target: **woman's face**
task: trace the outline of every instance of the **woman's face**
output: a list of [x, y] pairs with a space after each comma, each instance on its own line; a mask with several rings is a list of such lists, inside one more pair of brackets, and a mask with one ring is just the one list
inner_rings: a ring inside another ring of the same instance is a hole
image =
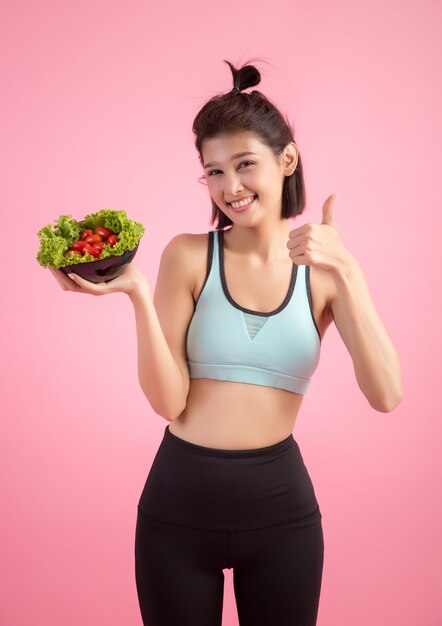
[[[297, 148], [294, 142], [289, 143], [280, 158], [275, 157], [269, 147], [261, 142], [253, 132], [247, 131], [204, 140], [202, 148], [204, 167], [204, 179], [208, 186], [211, 197], [218, 207], [234, 222], [255, 219], [273, 214], [279, 219], [281, 214], [283, 181], [286, 175], [291, 175], [296, 168], [297, 160]], [[254, 198], [251, 204], [236, 209], [231, 203], [243, 199], [248, 199]]]

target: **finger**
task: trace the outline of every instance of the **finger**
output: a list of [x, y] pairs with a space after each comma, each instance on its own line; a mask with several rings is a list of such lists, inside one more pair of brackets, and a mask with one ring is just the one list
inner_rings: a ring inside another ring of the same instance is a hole
[[289, 255], [293, 263], [297, 265], [308, 265], [308, 255], [304, 254], [298, 254], [290, 253]]
[[295, 247], [302, 245], [305, 239], [304, 235], [299, 235], [296, 237], [292, 238], [287, 241], [287, 248], [292, 249]]
[[56, 273], [55, 269], [54, 269], [50, 267], [47, 269], [49, 269], [51, 273], [54, 277], [56, 281], [60, 284], [60, 282], [58, 278], [58, 274]]
[[72, 280], [67, 277], [62, 270], [53, 268], [49, 268], [54, 277], [60, 286], [65, 290], [79, 291], [79, 289]]
[[101, 295], [108, 292], [109, 290], [107, 283], [94, 283], [83, 278], [77, 274], [73, 273], [69, 275], [71, 280], [80, 287], [82, 291], [96, 295]]
[[310, 223], [307, 223], [303, 225], [297, 228], [296, 228], [289, 232], [289, 238], [293, 238], [298, 236], [306, 231], [310, 225]]
[[306, 250], [306, 246], [305, 243], [303, 243], [299, 245], [291, 248], [289, 252], [289, 254], [290, 258], [295, 259], [293, 258], [298, 257], [305, 254]]
[[335, 194], [328, 197], [324, 203], [322, 209], [322, 219], [321, 224], [325, 224], [335, 226], [335, 223], [333, 217], [333, 206], [336, 198], [336, 194]]

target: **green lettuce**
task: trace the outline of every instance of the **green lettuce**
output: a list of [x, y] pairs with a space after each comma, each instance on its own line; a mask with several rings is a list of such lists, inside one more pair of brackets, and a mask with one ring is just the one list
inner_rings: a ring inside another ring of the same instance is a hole
[[[72, 218], [72, 215], [61, 215], [58, 219], [54, 220], [55, 226], [50, 224], [39, 230], [37, 234], [40, 239], [40, 247], [36, 257], [40, 265], [45, 268], [49, 267], [58, 268], [68, 265], [94, 261], [113, 256], [120, 256], [127, 250], [133, 250], [146, 230], [142, 223], [130, 220], [124, 210], [103, 209], [95, 213], [88, 214], [82, 221], [78, 222]], [[73, 253], [65, 256], [72, 243], [78, 240], [82, 231], [87, 228], [94, 230], [98, 226], [104, 226], [111, 229], [118, 236], [119, 240], [114, 247], [105, 244], [99, 259], [86, 252], [82, 257]]]

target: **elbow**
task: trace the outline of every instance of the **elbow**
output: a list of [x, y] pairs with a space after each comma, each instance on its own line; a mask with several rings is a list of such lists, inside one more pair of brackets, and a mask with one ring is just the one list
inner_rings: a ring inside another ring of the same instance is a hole
[[170, 422], [174, 421], [183, 412], [177, 413], [176, 411], [174, 412], [162, 409], [160, 410], [154, 410], [155, 413], [160, 416], [167, 421]]
[[177, 407], [173, 407], [169, 410], [165, 411], [162, 413], [162, 417], [168, 421], [171, 422], [178, 418], [183, 412], [186, 406], [186, 403], [182, 404], [181, 403], [177, 409]]
[[403, 398], [403, 389], [399, 364], [397, 370], [391, 380], [389, 387], [386, 391], [382, 400], [381, 405], [380, 411], [385, 413], [393, 411], [400, 403]]
[[155, 405], [147, 396], [147, 394], [145, 394], [152, 409], [154, 413], [165, 419], [166, 421], [170, 422], [177, 418], [182, 412], [182, 409], [178, 414], [176, 410], [169, 407]]
[[173, 421], [181, 416], [185, 410], [187, 405], [188, 397], [190, 387], [189, 378], [184, 390], [181, 394], [177, 394], [176, 397], [180, 397], [181, 395], [181, 400], [179, 404], [175, 403], [175, 405], [167, 412], [167, 416], [165, 418], [169, 421]]
[[379, 412], [386, 413], [392, 412], [395, 408], [399, 405], [403, 398], [403, 393], [401, 392], [394, 396], [390, 396], [380, 401], [374, 402], [370, 402], [371, 407]]
[[391, 412], [399, 405], [403, 398], [403, 386], [399, 375], [394, 380], [384, 381], [385, 384], [376, 386], [376, 389], [370, 389], [370, 393], [366, 392], [365, 395], [371, 407], [378, 412], [387, 413]]
[[184, 410], [187, 403], [187, 396], [183, 403], [182, 400], [179, 404], [176, 402], [167, 404], [163, 400], [161, 403], [157, 397], [155, 400], [151, 398], [147, 391], [143, 387], [142, 389], [144, 394], [150, 405], [152, 409], [155, 413], [163, 418], [167, 421], [170, 422], [177, 418], [181, 415]]

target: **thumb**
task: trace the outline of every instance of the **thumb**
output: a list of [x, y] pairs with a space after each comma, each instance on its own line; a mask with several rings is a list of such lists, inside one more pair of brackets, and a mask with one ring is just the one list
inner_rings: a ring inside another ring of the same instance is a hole
[[334, 221], [332, 212], [334, 204], [337, 194], [333, 194], [327, 198], [323, 205], [322, 209], [323, 215], [321, 224], [326, 224], [330, 225], [335, 226], [335, 222]]

